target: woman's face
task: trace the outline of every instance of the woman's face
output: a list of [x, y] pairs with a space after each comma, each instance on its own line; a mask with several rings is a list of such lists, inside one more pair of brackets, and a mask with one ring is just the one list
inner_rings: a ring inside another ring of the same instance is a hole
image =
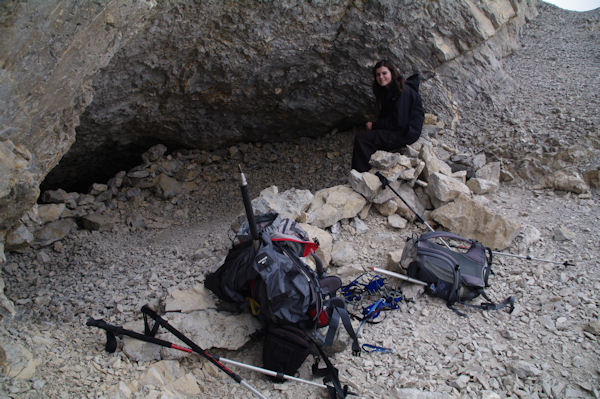
[[375, 77], [378, 84], [383, 87], [387, 86], [392, 80], [392, 75], [390, 71], [387, 67], [384, 66], [378, 67], [375, 72]]

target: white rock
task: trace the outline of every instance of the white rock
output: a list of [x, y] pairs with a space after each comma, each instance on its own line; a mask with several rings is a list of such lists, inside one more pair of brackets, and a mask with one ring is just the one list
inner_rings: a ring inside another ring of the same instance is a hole
[[429, 177], [428, 183], [429, 183], [427, 190], [432, 200], [434, 199], [442, 203], [446, 203], [453, 200], [461, 194], [469, 196], [471, 195], [471, 191], [468, 186], [457, 180], [440, 173], [432, 173]]
[[189, 313], [198, 310], [203, 310], [216, 307], [215, 298], [210, 291], [205, 288], [204, 285], [197, 284], [192, 289], [184, 290], [175, 289], [169, 292], [169, 296], [165, 300], [165, 312], [176, 312]]
[[307, 213], [307, 222], [321, 228], [325, 228], [333, 225], [337, 222], [343, 219], [350, 219], [356, 216], [360, 212], [367, 202], [364, 197], [348, 186], [339, 185], [327, 189], [319, 190], [315, 195], [311, 205]]
[[334, 243], [333, 248], [331, 255], [332, 259], [331, 260], [334, 265], [339, 266], [344, 266], [348, 265], [352, 263], [356, 260], [356, 252], [354, 248], [352, 243], [348, 242], [339, 241]]
[[393, 214], [388, 216], [388, 224], [392, 227], [398, 229], [403, 229], [407, 227], [408, 221], [397, 214]]
[[468, 180], [466, 184], [473, 193], [473, 194], [482, 195], [497, 191], [499, 186], [498, 183], [480, 178], [472, 178]]
[[369, 202], [378, 194], [382, 187], [382, 185], [378, 177], [368, 172], [360, 173], [353, 169], [349, 176], [349, 183], [352, 188], [357, 192], [364, 196]]

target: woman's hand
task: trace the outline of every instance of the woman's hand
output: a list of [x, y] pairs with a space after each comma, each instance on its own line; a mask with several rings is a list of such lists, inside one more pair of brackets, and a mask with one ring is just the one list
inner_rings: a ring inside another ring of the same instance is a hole
[[366, 129], [368, 130], [372, 130], [372, 122], [370, 121], [366, 123]]

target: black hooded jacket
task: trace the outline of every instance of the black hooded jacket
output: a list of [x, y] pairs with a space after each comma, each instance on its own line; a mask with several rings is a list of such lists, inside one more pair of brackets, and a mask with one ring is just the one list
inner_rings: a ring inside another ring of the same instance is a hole
[[398, 131], [404, 136], [420, 137], [421, 132], [424, 120], [424, 110], [421, 98], [418, 93], [420, 82], [420, 78], [418, 74], [414, 74], [405, 80], [404, 88], [400, 94], [396, 85], [390, 85], [380, 111], [378, 119], [373, 123], [372, 130], [385, 130]]

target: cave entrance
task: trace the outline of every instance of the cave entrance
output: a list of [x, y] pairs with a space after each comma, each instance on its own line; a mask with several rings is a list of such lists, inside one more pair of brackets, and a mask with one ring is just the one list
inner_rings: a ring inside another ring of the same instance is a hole
[[124, 170], [126, 171], [143, 162], [141, 155], [154, 145], [162, 143], [155, 139], [147, 138], [126, 145], [114, 142], [107, 142], [91, 150], [82, 148], [75, 143], [69, 151], [65, 154], [56, 167], [51, 170], [40, 185], [40, 192], [51, 190], [62, 189], [69, 192], [87, 193], [93, 183], [105, 183], [117, 173]]

